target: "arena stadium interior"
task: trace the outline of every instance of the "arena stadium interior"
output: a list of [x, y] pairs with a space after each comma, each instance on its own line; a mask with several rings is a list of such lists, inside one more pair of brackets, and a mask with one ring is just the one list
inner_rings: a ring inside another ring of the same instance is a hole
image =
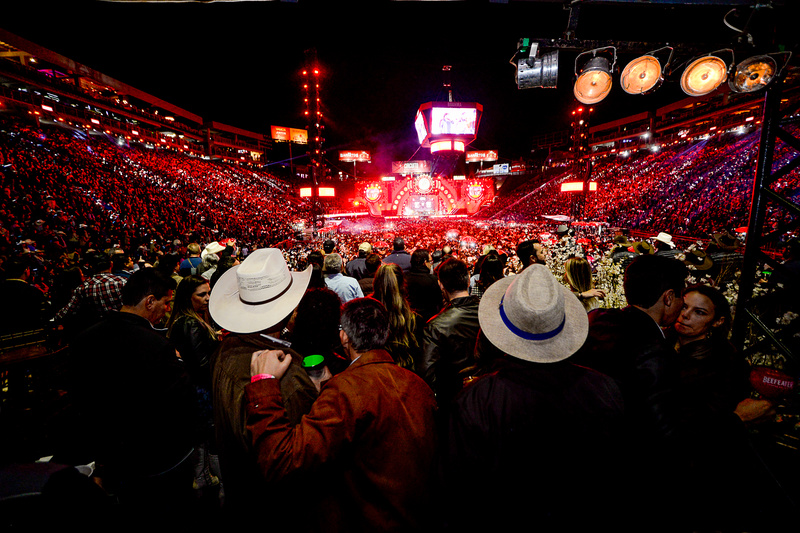
[[[429, 273], [447, 252], [467, 264], [477, 296], [490, 287], [478, 283], [486, 257], [499, 256], [503, 278], [520, 275], [531, 259], [520, 255], [520, 243], [534, 241], [546, 252], [540, 261], [581, 300], [590, 289], [597, 308], [625, 308], [624, 271], [639, 256], [663, 253], [688, 266], [688, 283], [714, 286], [731, 306], [730, 343], [747, 367], [747, 398], [770, 401], [769, 418], [747, 426], [748, 443], [761, 471], [752, 490], [791, 517], [800, 493], [800, 359], [800, 72], [796, 44], [780, 41], [781, 50], [744, 54], [741, 34], [734, 63], [727, 52], [696, 55], [722, 62], [724, 78], [712, 87], [686, 86], [682, 98], [607, 122], [593, 117], [612, 77], [630, 94], [654, 92], [666, 73], [644, 71], [672, 51], [642, 49], [648, 44], [576, 40], [570, 26], [558, 42], [522, 35], [513, 60], [518, 90], [548, 90], [553, 67], [574, 69], [564, 57], [578, 45], [594, 48], [582, 66], [575, 65], [574, 102], [561, 112], [570, 115], [569, 128], [531, 137], [529, 154], [513, 159], [502, 158], [502, 149], [477, 149], [472, 145], [490, 108], [459, 100], [421, 101], [412, 125], [420, 150], [378, 169], [369, 150], [334, 150], [324, 145], [324, 121], [307, 119], [300, 127], [253, 131], [201, 116], [19, 36], [0, 27], [0, 270], [6, 283], [23, 276], [5, 265], [25, 259], [25, 282], [42, 292], [47, 316], [34, 327], [4, 328], [0, 341], [0, 524], [35, 531], [24, 518], [41, 506], [42, 486], [59, 467], [89, 464], [73, 433], [78, 422], [72, 389], [73, 341], [85, 325], [66, 319], [78, 288], [97, 272], [86, 262], [95, 250], [127, 260], [113, 263], [113, 272], [127, 278], [135, 272], [195, 256], [190, 245], [200, 246], [212, 288], [223, 272], [222, 250], [239, 264], [258, 249], [280, 249], [290, 271], [303, 272], [334, 251], [341, 256], [345, 275], [365, 246], [383, 259], [400, 250], [425, 250]], [[591, 284], [582, 291], [571, 285], [566, 266], [575, 256], [589, 263]], [[313, 117], [320, 111], [312, 83], [297, 87], [297, 111]], [[223, 517], [217, 494], [205, 490], [199, 515], [209, 519]], [[647, 51], [641, 63], [617, 63], [617, 51]], [[690, 68], [698, 69], [702, 84], [715, 68], [685, 63], [685, 82], [692, 83]], [[6, 300], [5, 324], [30, 306]], [[316, 58], [310, 54], [301, 69], [313, 81]], [[577, 16], [582, 2], [561, 2]], [[583, 74], [599, 75], [585, 86], [578, 85]], [[443, 88], [449, 90], [447, 65], [442, 65]], [[166, 335], [168, 317], [154, 326]], [[741, 9], [747, 2], [717, 2]]]

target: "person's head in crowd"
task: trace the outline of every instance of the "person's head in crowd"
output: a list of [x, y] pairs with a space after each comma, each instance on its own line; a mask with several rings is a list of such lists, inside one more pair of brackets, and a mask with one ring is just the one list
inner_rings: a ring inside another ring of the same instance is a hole
[[382, 261], [380, 254], [376, 253], [370, 253], [365, 260], [365, 267], [370, 276], [374, 276], [378, 269], [381, 265]]
[[124, 253], [115, 253], [111, 256], [112, 264], [112, 272], [118, 272], [126, 270], [129, 270], [133, 268], [133, 262], [129, 254], [122, 252]]
[[371, 252], [372, 254], [372, 245], [368, 242], [362, 242], [359, 246], [358, 253], [358, 257], [361, 258], [366, 258]]
[[13, 255], [5, 261], [2, 265], [6, 279], [21, 279], [27, 281], [32, 277], [33, 262], [30, 260], [28, 255]]
[[307, 262], [311, 268], [311, 278], [309, 284], [310, 287], [321, 288], [326, 287], [326, 285], [323, 273], [324, 256], [322, 252], [318, 250], [314, 250], [307, 255]]
[[389, 317], [390, 336], [389, 341], [390, 352], [396, 363], [402, 367], [412, 369], [414, 364], [409, 350], [418, 346], [415, 336], [415, 318], [408, 302], [404, 275], [401, 267], [393, 263], [387, 263], [380, 266], [374, 278], [374, 285], [372, 297], [382, 303]]
[[442, 249], [442, 261], [446, 260], [448, 258], [452, 257], [453, 253], [453, 248], [449, 245], [444, 245]]
[[487, 290], [492, 284], [504, 277], [503, 268], [504, 270], [504, 263], [496, 251], [492, 251], [486, 255], [485, 259], [481, 262], [479, 274], [480, 274], [478, 283], [483, 291]]
[[672, 250], [675, 246], [671, 235], [664, 232], [661, 232], [654, 237], [653, 238], [653, 245], [656, 252], [663, 251], [667, 251]]
[[87, 254], [85, 259], [91, 275], [95, 275], [101, 273], [110, 271], [112, 265], [112, 261], [109, 255], [99, 250], [95, 250], [88, 253]]
[[431, 257], [433, 263], [438, 265], [438, 264], [442, 262], [443, 254], [442, 249], [437, 249], [432, 252]]
[[164, 274], [170, 276], [177, 273], [181, 259], [178, 253], [163, 254], [156, 263], [155, 268]]
[[351, 359], [355, 359], [360, 353], [384, 348], [389, 336], [389, 321], [388, 314], [383, 304], [372, 298], [357, 298], [347, 302], [342, 306], [340, 340]]
[[422, 248], [417, 248], [411, 255], [410, 263], [412, 269], [419, 271], [423, 270], [430, 271], [431, 256], [429, 250]]
[[401, 237], [395, 237], [393, 241], [393, 251], [401, 251], [405, 249], [405, 242], [403, 238]]
[[213, 287], [209, 304], [209, 311], [212, 319], [221, 327], [231, 332], [243, 334], [260, 332], [274, 328], [280, 331], [283, 324], [287, 323], [305, 293], [309, 283], [311, 274], [310, 267], [302, 272], [294, 272], [289, 270], [285, 259], [281, 251], [275, 248], [263, 248], [252, 251], [241, 263], [230, 268], [220, 276]]
[[195, 242], [191, 242], [187, 247], [187, 251], [190, 257], [199, 257], [201, 253], [201, 248], [199, 244]]
[[684, 263], [676, 259], [658, 255], [640, 255], [633, 259], [626, 269], [623, 282], [623, 288], [628, 304], [644, 310], [653, 317], [660, 326], [665, 327], [673, 324], [681, 310], [683, 305], [682, 294], [686, 284], [688, 269]]
[[691, 342], [708, 338], [716, 342], [722, 342], [727, 341], [731, 324], [731, 312], [730, 305], [724, 295], [716, 288], [703, 284], [688, 286], [683, 292], [683, 305], [679, 316], [674, 326], [679, 341], [682, 345]]
[[335, 353], [340, 345], [339, 330], [341, 311], [341, 302], [337, 294], [330, 289], [309, 287], [294, 312], [289, 322], [290, 338], [293, 349], [303, 356], [303, 366], [319, 391], [322, 382], [346, 367], [346, 361]]
[[183, 316], [188, 316], [198, 321], [211, 331], [212, 337], [217, 336], [212, 326], [206, 321], [206, 318], [211, 291], [209, 280], [199, 275], [193, 274], [183, 278], [178, 284], [175, 292], [172, 311], [169, 319], [167, 323], [167, 327], [170, 333], [177, 319]]
[[328, 275], [341, 273], [343, 268], [343, 261], [341, 256], [337, 253], [330, 253], [325, 256], [324, 261], [323, 268], [323, 272]]
[[581, 293], [588, 291], [592, 288], [592, 273], [590, 264], [585, 258], [579, 257], [571, 257], [566, 260], [564, 270], [564, 276], [566, 281], [576, 292]]
[[544, 264], [546, 260], [546, 248], [537, 240], [531, 239], [520, 242], [516, 250], [516, 254], [523, 269], [526, 268], [532, 264], [539, 263]]
[[177, 284], [175, 280], [150, 267], [135, 271], [123, 286], [122, 291], [122, 305], [121, 312], [126, 312], [138, 315], [146, 319], [152, 324], [158, 324], [170, 310], [172, 296]]
[[220, 258], [217, 264], [217, 267], [209, 280], [212, 290], [217, 280], [228, 270], [234, 266], [239, 265], [239, 259], [231, 255], [227, 255]]
[[308, 254], [307, 259], [309, 264], [313, 265], [317, 265], [322, 268], [324, 260], [324, 256], [322, 252], [318, 250], [313, 250]]
[[290, 322], [292, 348], [304, 356], [318, 354], [327, 357], [332, 354], [339, 342], [338, 335], [341, 311], [341, 302], [337, 294], [328, 288], [309, 288], [300, 301]]
[[465, 262], [456, 258], [449, 258], [442, 263], [437, 271], [437, 275], [441, 286], [448, 296], [468, 291], [469, 287], [469, 268]]
[[586, 311], [577, 298], [571, 295], [569, 289], [557, 281], [545, 265], [534, 264], [517, 275], [508, 277], [493, 284], [482, 297], [479, 308], [479, 320], [482, 333], [498, 349], [514, 358], [537, 363], [552, 363], [567, 359], [582, 346], [588, 334], [588, 319]]
[[329, 254], [332, 253], [336, 246], [336, 244], [333, 240], [329, 239], [326, 239], [323, 243], [323, 250], [325, 254]]

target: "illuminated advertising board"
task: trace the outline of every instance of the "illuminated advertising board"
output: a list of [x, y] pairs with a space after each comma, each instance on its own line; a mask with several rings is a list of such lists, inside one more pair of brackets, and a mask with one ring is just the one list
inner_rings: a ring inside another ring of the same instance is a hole
[[498, 160], [498, 150], [485, 150], [481, 151], [466, 151], [466, 162], [494, 161]]
[[[561, 192], [580, 192], [584, 190], [584, 182], [566, 182], [561, 184]], [[589, 186], [588, 191], [592, 192], [597, 190], [597, 182], [589, 182]]]
[[419, 161], [398, 161], [392, 162], [392, 173], [397, 174], [402, 174], [406, 175], [408, 174], [431, 173], [431, 161], [417, 160]]
[[370, 153], [367, 151], [360, 150], [362, 151], [339, 151], [339, 160], [345, 162], [370, 162], [371, 160]]
[[273, 140], [278, 141], [287, 142], [291, 141], [300, 144], [308, 144], [308, 133], [306, 129], [291, 128], [272, 125], [271, 128], [271, 136]]

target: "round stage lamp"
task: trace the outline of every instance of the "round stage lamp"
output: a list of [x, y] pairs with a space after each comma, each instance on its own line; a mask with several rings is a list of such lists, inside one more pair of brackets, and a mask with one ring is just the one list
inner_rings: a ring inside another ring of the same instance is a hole
[[623, 90], [629, 94], [647, 94], [657, 89], [663, 81], [662, 68], [660, 63], [657, 58], [651, 55], [645, 55], [631, 61], [623, 70], [620, 77], [620, 83]]
[[574, 85], [574, 94], [577, 100], [585, 104], [594, 104], [604, 99], [609, 93], [612, 86], [612, 80], [609, 62], [605, 57], [592, 57], [585, 65], [577, 79]]
[[685, 69], [681, 77], [680, 84], [683, 91], [690, 96], [703, 96], [713, 91], [723, 82], [727, 79], [727, 65], [723, 60], [715, 56], [706, 56], [695, 60]]
[[775, 60], [771, 57], [767, 55], [761, 56], [754, 56], [743, 61], [736, 66], [735, 71], [729, 82], [729, 87], [734, 91], [738, 93], [750, 93], [764, 88], [771, 82], [775, 75], [777, 70], [777, 65]]

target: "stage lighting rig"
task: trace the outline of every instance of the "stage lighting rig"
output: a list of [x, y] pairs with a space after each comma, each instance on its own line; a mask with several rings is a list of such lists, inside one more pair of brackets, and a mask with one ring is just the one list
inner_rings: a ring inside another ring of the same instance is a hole
[[524, 38], [519, 41], [518, 50], [510, 63], [516, 67], [516, 82], [518, 89], [539, 88], [553, 88], [557, 87], [558, 67], [558, 51], [556, 50], [539, 55], [539, 43], [531, 43], [530, 39]]
[[[623, 90], [629, 94], [650, 94], [659, 88], [664, 80], [664, 73], [668, 68], [671, 61], [674, 48], [667, 46], [657, 50], [653, 51], [639, 57], [629, 62], [623, 70], [620, 76], [620, 84]], [[656, 54], [665, 50], [669, 50], [669, 56], [666, 63], [663, 68]]]
[[575, 73], [576, 79], [573, 92], [577, 100], [585, 104], [594, 104], [604, 99], [610, 92], [612, 85], [612, 73], [616, 64], [616, 49], [613, 45], [579, 53], [575, 60]]

